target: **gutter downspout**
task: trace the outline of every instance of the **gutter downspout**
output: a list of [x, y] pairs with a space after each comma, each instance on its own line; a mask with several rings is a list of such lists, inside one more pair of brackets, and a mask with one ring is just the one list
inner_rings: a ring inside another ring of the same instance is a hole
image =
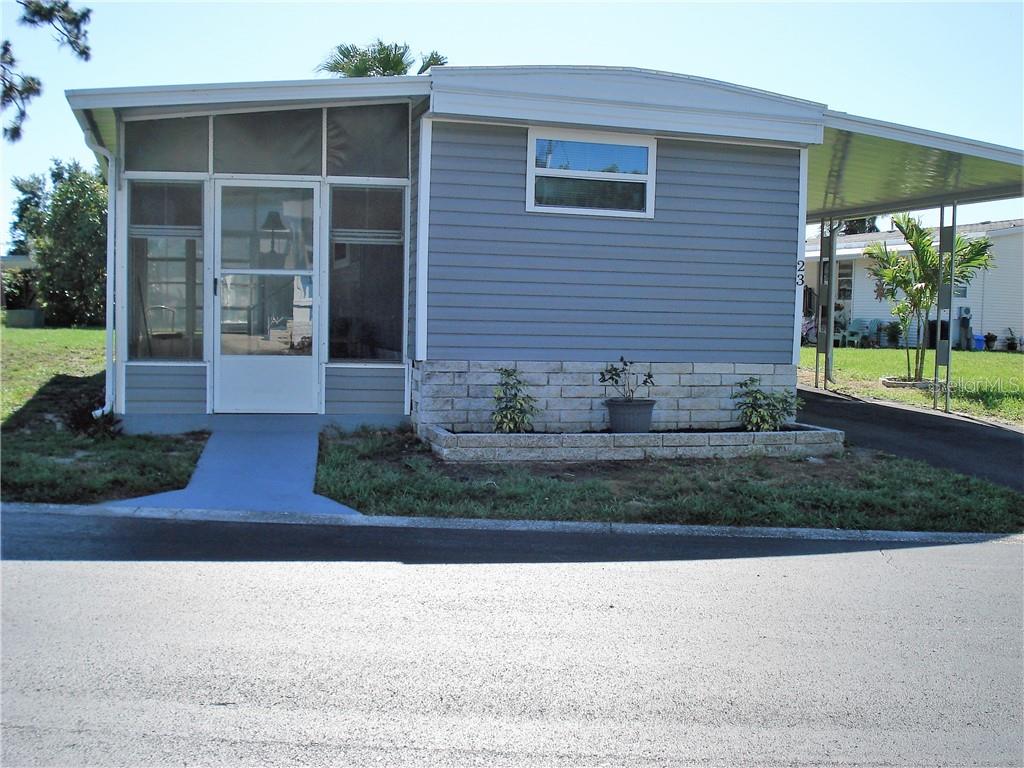
[[106, 258], [105, 353], [106, 360], [105, 371], [105, 392], [104, 405], [91, 413], [94, 420], [112, 412], [114, 405], [114, 322], [115, 255], [116, 167], [114, 155], [96, 141], [92, 132], [88, 130], [85, 134], [86, 143], [90, 150], [106, 159], [108, 164], [107, 174], [108, 196]]

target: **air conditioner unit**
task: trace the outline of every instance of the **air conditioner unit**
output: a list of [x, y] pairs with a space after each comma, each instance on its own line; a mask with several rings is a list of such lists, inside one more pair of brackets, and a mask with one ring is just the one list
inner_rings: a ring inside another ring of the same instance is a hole
[[958, 316], [961, 317], [965, 317], [970, 318], [972, 315], [971, 307], [966, 306], [959, 307]]

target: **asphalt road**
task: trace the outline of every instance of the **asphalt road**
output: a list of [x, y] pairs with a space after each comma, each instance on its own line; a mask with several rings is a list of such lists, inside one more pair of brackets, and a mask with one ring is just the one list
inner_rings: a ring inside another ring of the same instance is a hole
[[118, 765], [295, 764], [359, 766], [1022, 765], [1022, 546], [1009, 541], [927, 547], [860, 543], [456, 531], [375, 530], [4, 514], [2, 577], [2, 765]]
[[799, 395], [805, 402], [798, 415], [800, 421], [821, 426], [845, 430], [848, 444], [883, 451], [985, 479], [1024, 492], [1024, 432], [984, 423], [965, 418], [882, 404], [800, 387]]

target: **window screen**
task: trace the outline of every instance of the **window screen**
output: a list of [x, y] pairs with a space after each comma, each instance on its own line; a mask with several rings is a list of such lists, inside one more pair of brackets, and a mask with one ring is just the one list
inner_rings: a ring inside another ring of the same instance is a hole
[[322, 175], [322, 110], [276, 111], [214, 116], [213, 171], [220, 173], [249, 173], [303, 175]]
[[129, 188], [129, 260], [128, 265], [129, 359], [203, 359], [203, 220], [202, 186], [198, 184], [131, 182]]
[[403, 190], [357, 187], [337, 187], [332, 190], [331, 211], [331, 238], [329, 276], [329, 357], [334, 360], [379, 360], [402, 361], [404, 279]]
[[129, 171], [202, 172], [208, 171], [209, 144], [208, 139], [209, 121], [207, 117], [191, 117], [141, 121], [130, 121], [125, 123], [125, 169]]
[[408, 128], [409, 114], [407, 104], [378, 105], [327, 109], [328, 146], [327, 151], [327, 174], [337, 176], [407, 178], [409, 173], [408, 160], [409, 143]]
[[311, 188], [245, 187], [224, 187], [221, 202], [221, 267], [227, 269], [278, 269], [311, 270], [313, 263], [314, 193]]

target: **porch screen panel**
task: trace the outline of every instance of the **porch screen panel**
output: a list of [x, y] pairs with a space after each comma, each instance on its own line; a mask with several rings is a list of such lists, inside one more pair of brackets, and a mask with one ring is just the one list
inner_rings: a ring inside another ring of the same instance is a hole
[[131, 360], [201, 360], [203, 356], [203, 191], [200, 184], [131, 182], [129, 188], [128, 263], [128, 353]]
[[327, 174], [335, 176], [409, 178], [409, 108], [407, 104], [378, 105], [335, 108], [327, 110]]
[[379, 360], [400, 362], [402, 358], [404, 280], [403, 189], [359, 187], [336, 187], [332, 189], [331, 212], [331, 243], [329, 257], [329, 350], [331, 360]]
[[214, 116], [213, 159], [214, 171], [218, 173], [234, 173], [320, 176], [322, 172], [322, 111], [318, 109], [289, 111], [272, 111], [252, 113], [220, 115]]
[[129, 171], [201, 172], [208, 171], [209, 149], [209, 121], [207, 117], [193, 117], [124, 122], [125, 156], [125, 169]]
[[223, 190], [221, 212], [221, 267], [227, 269], [268, 269], [311, 270], [313, 265], [314, 197], [311, 189], [264, 187], [228, 187]]

